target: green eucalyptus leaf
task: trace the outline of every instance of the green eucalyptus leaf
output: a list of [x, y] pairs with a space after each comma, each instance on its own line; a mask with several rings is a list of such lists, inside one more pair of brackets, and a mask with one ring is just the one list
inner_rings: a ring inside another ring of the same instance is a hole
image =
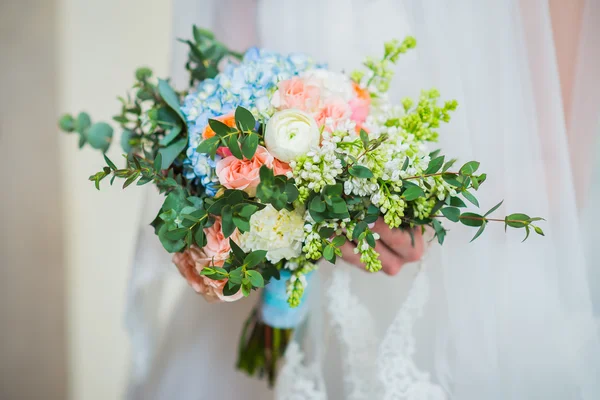
[[184, 123], [187, 123], [184, 116], [180, 109], [179, 97], [166, 80], [159, 79], [158, 84], [158, 90], [161, 97], [165, 102], [180, 118]]
[[323, 255], [325, 259], [331, 263], [335, 263], [336, 260], [335, 249], [332, 245], [328, 245], [324, 248], [323, 253]]
[[467, 226], [478, 227], [484, 224], [484, 222], [485, 224], [484, 217], [478, 214], [474, 213], [466, 212], [468, 213], [463, 213], [459, 218], [461, 223]]
[[242, 152], [245, 158], [250, 159], [252, 159], [255, 153], [258, 146], [258, 142], [259, 140], [258, 135], [253, 133], [253, 134], [248, 135], [245, 139], [242, 145]]
[[477, 207], [479, 207], [479, 203], [477, 199], [474, 195], [469, 192], [465, 190], [465, 191], [462, 192], [462, 195], [470, 202]]
[[353, 165], [349, 170], [350, 175], [355, 176], [353, 177], [368, 179], [373, 177], [374, 176], [372, 171], [368, 168], [360, 165]]
[[334, 246], [339, 248], [340, 247], [346, 243], [347, 239], [345, 236], [336, 236], [331, 242]]
[[407, 188], [402, 195], [406, 201], [411, 201], [416, 200], [416, 199], [425, 195], [424, 190], [417, 186], [413, 186], [408, 188]]
[[241, 160], [245, 158], [240, 147], [238, 140], [237, 135], [233, 135], [228, 138], [228, 142], [227, 145], [233, 156]]
[[459, 222], [460, 212], [459, 208], [453, 207], [446, 207], [441, 209], [442, 214], [449, 220], [453, 222]]
[[94, 148], [106, 152], [110, 146], [112, 140], [113, 132], [113, 128], [109, 124], [102, 122], [94, 124], [88, 129], [87, 134], [87, 142]]
[[256, 120], [251, 112], [245, 108], [240, 106], [236, 108], [235, 113], [235, 118], [236, 124], [239, 130], [245, 132], [254, 130], [256, 124]]
[[246, 273], [253, 287], [255, 287], [260, 288], [264, 286], [264, 279], [263, 277], [258, 271], [254, 270], [250, 270], [246, 272]]
[[74, 127], [76, 131], [80, 133], [84, 133], [91, 125], [91, 120], [90, 115], [84, 112], [80, 112], [77, 117]]
[[489, 210], [489, 211], [484, 214], [485, 218], [486, 217], [491, 214], [495, 211], [502, 205], [504, 200], [503, 200], [500, 202]]
[[59, 120], [58, 124], [60, 129], [66, 132], [70, 133], [75, 131], [75, 129], [76, 125], [75, 120], [72, 115], [68, 114], [64, 114]]
[[426, 170], [424, 174], [428, 175], [437, 173], [443, 165], [444, 164], [445, 156], [441, 156], [434, 158], [430, 161]]
[[162, 164], [161, 169], [168, 169], [174, 161], [179, 155], [186, 147], [188, 142], [187, 138], [183, 138], [165, 147], [160, 149], [158, 153], [161, 155], [162, 160]]
[[263, 250], [255, 250], [247, 255], [244, 259], [243, 263], [249, 268], [252, 268], [264, 261], [266, 257], [267, 251]]
[[471, 240], [470, 242], [472, 242], [478, 238], [483, 232], [486, 226], [486, 225], [485, 221], [480, 227], [474, 236]]
[[362, 142], [364, 150], [365, 148], [366, 150], [369, 144], [369, 140], [367, 132], [363, 129], [361, 129], [360, 132], [360, 138]]
[[472, 161], [465, 163], [460, 169], [460, 173], [463, 175], [471, 175], [479, 169], [480, 163], [476, 161]]

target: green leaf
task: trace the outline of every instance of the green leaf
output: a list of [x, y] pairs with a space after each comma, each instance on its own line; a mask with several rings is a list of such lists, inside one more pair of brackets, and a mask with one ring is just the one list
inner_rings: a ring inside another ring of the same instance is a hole
[[449, 184], [456, 187], [462, 187], [462, 182], [458, 179], [456, 175], [451, 173], [446, 173], [442, 174], [442, 179]]
[[477, 207], [479, 207], [479, 203], [475, 196], [473, 195], [469, 192], [465, 190], [465, 191], [462, 192], [462, 195], [470, 202]]
[[294, 202], [298, 197], [299, 196], [299, 192], [297, 188], [293, 183], [289, 182], [286, 185], [285, 192], [287, 196], [287, 202], [290, 203]]
[[141, 81], [146, 80], [152, 76], [152, 70], [146, 67], [141, 67], [137, 69], [136, 68], [135, 74], [136, 80]]
[[326, 204], [323, 202], [319, 196], [315, 196], [311, 201], [309, 207], [310, 210], [316, 212], [324, 212], [326, 208]]
[[471, 175], [475, 172], [476, 172], [480, 165], [480, 163], [476, 161], [472, 161], [465, 163], [460, 169], [460, 174], [465, 175]]
[[540, 227], [536, 226], [534, 226], [534, 229], [537, 234], [542, 236], [546, 236], [545, 235], [543, 231]]
[[458, 197], [451, 197], [450, 200], [450, 205], [454, 207], [465, 208], [466, 206], [466, 205], [463, 200]]
[[135, 172], [127, 178], [123, 185], [123, 189], [127, 188], [130, 185], [134, 182], [135, 182], [138, 177], [139, 177], [140, 173], [136, 171], [137, 172]]
[[243, 263], [245, 264], [247, 268], [252, 268], [264, 261], [267, 253], [267, 251], [263, 250], [255, 250], [247, 255], [244, 259]]
[[341, 196], [343, 193], [343, 185], [341, 184], [336, 184], [334, 185], [326, 185], [323, 189], [323, 193], [328, 196]]
[[254, 130], [256, 124], [256, 120], [251, 112], [245, 108], [240, 106], [236, 108], [235, 113], [235, 118], [236, 124], [239, 130], [245, 132]]
[[362, 142], [364, 150], [365, 148], [366, 150], [369, 144], [369, 140], [367, 132], [363, 129], [361, 129], [360, 132], [360, 138]]
[[435, 232], [435, 237], [437, 237], [439, 243], [441, 246], [444, 242], [447, 231], [444, 228], [442, 224], [439, 220], [434, 219], [432, 222], [433, 227]]
[[505, 218], [505, 223], [509, 226], [515, 228], [522, 228], [526, 226], [530, 218], [527, 214], [517, 213], [509, 215]]
[[208, 121], [209, 125], [213, 131], [214, 131], [217, 136], [225, 136], [233, 131], [237, 131], [236, 130], [231, 128], [224, 123], [218, 120], [213, 119], [209, 119]]
[[428, 175], [429, 174], [434, 174], [438, 172], [444, 163], [445, 157], [446, 156], [440, 156], [433, 159], [429, 162], [428, 167], [424, 173], [424, 174]]
[[176, 112], [183, 122], [186, 123], [185, 117], [184, 116], [180, 109], [179, 97], [172, 88], [166, 80], [159, 79], [158, 84], [158, 88], [160, 96], [171, 109]]
[[474, 236], [471, 240], [470, 242], [472, 242], [478, 238], [483, 232], [486, 226], [486, 225], [485, 221], [480, 227]]
[[106, 152], [110, 146], [113, 134], [113, 128], [109, 124], [102, 122], [94, 124], [90, 127], [87, 133], [87, 142], [94, 148]]
[[72, 115], [68, 114], [64, 114], [59, 120], [58, 124], [60, 129], [66, 132], [72, 133], [75, 129], [75, 121]]
[[241, 287], [242, 293], [244, 297], [248, 297], [250, 295], [252, 287], [250, 283], [249, 282], [247, 283], [243, 283]]
[[179, 229], [170, 230], [165, 233], [165, 237], [170, 240], [176, 240], [183, 239], [186, 235], [189, 229], [185, 228], [177, 228]]
[[252, 159], [256, 151], [258, 145], [258, 141], [259, 141], [258, 135], [253, 133], [253, 134], [248, 135], [245, 139], [242, 145], [242, 152], [245, 158], [250, 159]]
[[372, 172], [369, 168], [359, 165], [353, 165], [349, 170], [350, 175], [355, 176], [353, 177], [368, 179], [373, 177], [374, 176]]
[[194, 240], [197, 246], [201, 248], [205, 246], [206, 246], [207, 242], [205, 233], [203, 228], [199, 227], [194, 234]]
[[352, 233], [352, 239], [357, 241], [364, 231], [368, 229], [368, 225], [367, 223], [363, 221], [359, 221], [355, 226], [355, 227]]
[[250, 231], [250, 224], [248, 220], [237, 216], [232, 217], [234, 225], [242, 232], [246, 232]]
[[214, 136], [212, 137], [202, 141], [196, 149], [197, 153], [208, 154], [214, 158], [214, 156], [219, 146], [220, 140], [218, 136]]
[[450, 160], [444, 164], [443, 169], [442, 167], [442, 172], [445, 172], [452, 167], [457, 160], [456, 159], [452, 159]]
[[264, 281], [263, 277], [258, 271], [254, 270], [250, 270], [246, 272], [246, 273], [253, 287], [255, 287], [260, 288], [264, 286]]
[[327, 245], [324, 249], [323, 251], [323, 255], [325, 259], [331, 263], [335, 263], [336, 259], [335, 250], [333, 246], [332, 245]]
[[366, 240], [370, 247], [374, 248], [376, 245], [375, 239], [373, 234], [370, 232], [365, 236]]
[[347, 239], [345, 236], [336, 236], [331, 242], [334, 246], [339, 248], [340, 247], [344, 245], [346, 243]]
[[461, 223], [467, 226], [477, 227], [483, 225], [485, 221], [481, 215], [474, 213], [466, 212], [468, 213], [464, 213], [459, 217]]
[[335, 229], [330, 227], [324, 227], [319, 230], [319, 234], [321, 238], [326, 239], [330, 238], [334, 233], [335, 231]]
[[411, 201], [416, 200], [416, 199], [425, 195], [424, 191], [419, 187], [417, 186], [412, 186], [408, 188], [407, 188], [402, 195], [406, 201]]
[[221, 220], [222, 226], [222, 232], [225, 237], [229, 237], [235, 230], [235, 225], [233, 222], [232, 209], [230, 205], [226, 205], [221, 209], [222, 222]]
[[244, 159], [244, 156], [241, 149], [240, 148], [238, 140], [237, 135], [233, 135], [228, 138], [228, 144], [227, 142], [228, 147], [232, 154], [232, 155], [241, 160]]
[[175, 142], [164, 148], [161, 148], [158, 152], [161, 156], [162, 163], [161, 168], [163, 170], [169, 168], [174, 161], [179, 155], [186, 147], [188, 142], [187, 138], [183, 138]]
[[113, 171], [118, 169], [117, 168], [116, 166], [104, 153], [104, 159], [107, 164]]
[[406, 171], [407, 167], [408, 169], [410, 159], [408, 158], [410, 157], [406, 157], [406, 158], [403, 164], [401, 169], [402, 171]]
[[486, 217], [491, 214], [495, 211], [503, 204], [503, 200], [500, 202], [489, 210], [489, 211], [484, 214], [485, 218]]
[[157, 174], [161, 172], [162, 162], [162, 155], [159, 153], [157, 153], [156, 157], [153, 162], [153, 168], [154, 170]]
[[175, 139], [178, 137], [182, 130], [182, 128], [180, 125], [176, 125], [170, 129], [168, 134], [163, 137], [160, 141], [159, 144], [165, 146], [169, 144]]
[[453, 207], [446, 207], [441, 209], [442, 214], [449, 220], [453, 222], [459, 222], [460, 212], [459, 208]]
[[90, 115], [84, 112], [80, 112], [77, 117], [77, 118], [75, 122], [75, 130], [80, 133], [84, 133], [91, 125], [91, 120]]

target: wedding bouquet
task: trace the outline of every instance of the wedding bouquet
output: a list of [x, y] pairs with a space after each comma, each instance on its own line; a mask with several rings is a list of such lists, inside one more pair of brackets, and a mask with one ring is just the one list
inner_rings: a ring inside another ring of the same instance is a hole
[[[184, 41], [190, 48], [186, 69], [190, 72], [189, 89], [177, 93], [166, 80], [154, 80], [150, 69], [137, 69], [133, 91], [121, 100], [121, 112], [113, 120], [121, 126], [125, 166], [119, 167], [105, 155], [106, 166], [90, 177], [98, 189], [105, 178], [124, 180], [123, 187], [153, 183], [166, 197], [152, 224], [160, 241], [189, 285], [209, 301], [234, 302], [265, 286], [261, 301], [244, 326], [237, 366], [254, 375], [267, 373], [272, 384], [278, 363], [294, 330], [306, 317], [305, 292], [312, 272], [322, 258], [334, 264], [341, 255], [340, 247], [351, 240], [366, 270], [374, 273], [383, 268], [377, 250], [378, 235], [370, 228], [380, 217], [389, 227], [409, 231], [430, 227], [441, 245], [447, 232], [442, 219], [476, 228], [475, 240], [491, 221], [501, 221], [508, 227], [544, 234], [534, 223], [541, 219], [518, 213], [497, 220], [489, 217], [501, 203], [484, 213], [463, 212], [467, 202], [479, 207], [475, 192], [486, 179], [475, 160], [457, 167], [438, 150], [429, 153], [428, 144], [437, 141], [439, 124], [448, 122], [458, 103], [454, 101], [440, 102], [437, 90], [424, 91], [416, 101], [405, 99], [399, 104], [392, 104], [387, 97], [393, 65], [403, 53], [416, 46], [415, 38], [385, 43], [383, 57], [366, 59], [363, 69], [347, 75], [336, 72], [302, 54], [280, 54], [255, 47], [242, 55], [230, 50], [207, 31], [194, 26], [193, 40]], [[63, 131], [79, 133], [79, 146], [88, 144], [106, 153], [111, 143], [114, 129], [105, 122], [93, 123], [85, 112], [75, 117], [66, 114], [58, 122]]]

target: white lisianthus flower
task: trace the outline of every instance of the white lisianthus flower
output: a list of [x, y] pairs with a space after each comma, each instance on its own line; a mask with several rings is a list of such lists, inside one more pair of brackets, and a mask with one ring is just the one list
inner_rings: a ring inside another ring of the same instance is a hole
[[258, 250], [267, 250], [266, 258], [272, 263], [276, 263], [283, 259], [292, 259], [301, 255], [303, 239], [304, 239], [304, 210], [300, 208], [291, 211], [284, 209], [278, 211], [270, 204], [263, 209], [253, 214], [250, 220], [250, 231], [243, 233], [240, 237], [240, 247], [246, 252]]
[[264, 137], [266, 147], [270, 154], [282, 161], [289, 162], [302, 155], [319, 146], [320, 140], [320, 130], [314, 118], [310, 115], [302, 111], [295, 109], [287, 109], [275, 113], [269, 121], [266, 126]]

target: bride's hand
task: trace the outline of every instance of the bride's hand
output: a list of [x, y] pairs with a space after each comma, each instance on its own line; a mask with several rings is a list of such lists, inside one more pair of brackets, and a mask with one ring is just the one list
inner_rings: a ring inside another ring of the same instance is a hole
[[[422, 235], [420, 229], [414, 230], [414, 247], [411, 242], [411, 237], [408, 232], [397, 229], [390, 229], [380, 216], [372, 230], [380, 235], [380, 240], [377, 241], [375, 249], [380, 255], [380, 259], [382, 263], [382, 270], [389, 275], [394, 275], [398, 273], [403, 265], [407, 263], [417, 261], [422, 257], [424, 250], [424, 244]], [[341, 248], [344, 260], [357, 266], [361, 265], [360, 258], [360, 254], [355, 254], [354, 250], [356, 246], [354, 242], [347, 242]]]

